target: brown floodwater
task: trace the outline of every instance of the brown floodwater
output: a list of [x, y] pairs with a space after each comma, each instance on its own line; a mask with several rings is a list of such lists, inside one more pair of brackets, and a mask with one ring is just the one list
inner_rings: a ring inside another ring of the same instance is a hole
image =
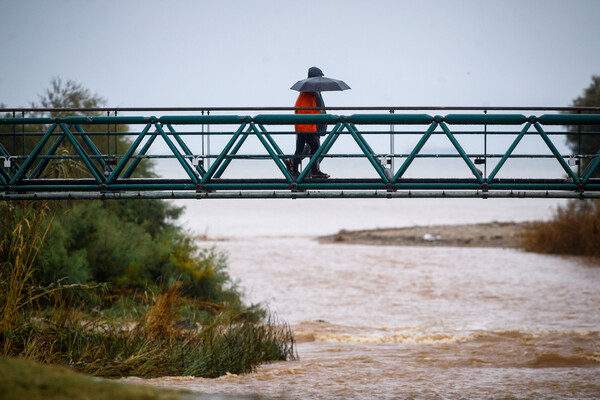
[[254, 374], [228, 375], [215, 379], [165, 377], [146, 381], [155, 385], [181, 388], [204, 393], [226, 394], [235, 396], [259, 394], [266, 397], [294, 399], [491, 398], [600, 398], [600, 267], [591, 265], [580, 259], [532, 254], [516, 250], [484, 248], [394, 247], [339, 244], [319, 244], [308, 236], [272, 237], [257, 236], [202, 243], [229, 252], [230, 274], [239, 280], [249, 302], [261, 302], [293, 327], [297, 340], [298, 360], [263, 365]]

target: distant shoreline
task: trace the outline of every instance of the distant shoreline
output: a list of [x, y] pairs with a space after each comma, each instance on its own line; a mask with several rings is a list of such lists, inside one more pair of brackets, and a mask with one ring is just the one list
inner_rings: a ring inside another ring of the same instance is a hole
[[442, 246], [475, 247], [522, 248], [519, 237], [528, 223], [524, 222], [517, 223], [513, 222], [491, 222], [475, 224], [418, 226], [399, 228], [387, 228], [367, 230], [349, 231], [343, 230], [333, 235], [322, 236], [317, 239], [321, 243], [360, 244], [398, 246]]

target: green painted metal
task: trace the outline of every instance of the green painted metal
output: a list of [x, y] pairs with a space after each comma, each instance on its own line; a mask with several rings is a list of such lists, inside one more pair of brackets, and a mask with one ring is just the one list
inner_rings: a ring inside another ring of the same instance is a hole
[[489, 176], [488, 179], [492, 182], [496, 175], [511, 155], [519, 143], [530, 128], [532, 123], [528, 122], [518, 135], [510, 146], [505, 154]]
[[345, 121], [353, 124], [390, 125], [394, 124], [403, 125], [425, 125], [433, 122], [433, 117], [427, 114], [397, 114], [353, 114], [346, 118]]
[[230, 152], [227, 158], [223, 162], [217, 171], [214, 176], [215, 179], [221, 178], [222, 175], [225, 171], [231, 162], [234, 157], [238, 154], [238, 152], [249, 136], [252, 131], [249, 126], [247, 130], [240, 138]]
[[107, 183], [109, 184], [115, 181], [119, 176], [121, 172], [125, 167], [127, 163], [131, 160], [131, 156], [133, 156], [135, 152], [150, 129], [152, 124], [146, 124], [146, 125], [140, 134], [136, 138], [128, 150], [107, 179]]
[[[140, 158], [133, 158], [132, 162], [125, 172], [122, 177], [126, 179], [131, 177], [133, 173], [138, 166], [142, 159]], [[142, 156], [146, 155], [152, 145], [157, 137], [156, 132], [150, 136], [145, 144], [138, 154]], [[146, 128], [150, 129], [154, 125], [148, 124], [141, 135], [141, 136], [145, 135], [147, 131]], [[129, 156], [132, 157], [132, 155]]]
[[[31, 178], [36, 178], [40, 177], [42, 173], [48, 164], [51, 158], [42, 158], [34, 170], [30, 175]], [[56, 151], [62, 143], [64, 139], [64, 135], [60, 135], [55, 141], [48, 151], [47, 150], [46, 156], [54, 155]]]
[[356, 127], [352, 124], [345, 124], [348, 130], [354, 138], [357, 143], [373, 167], [384, 182], [386, 183], [390, 182], [384, 173], [383, 168], [380, 162], [373, 157], [375, 153], [369, 145], [365, 142], [363, 137], [358, 133]]
[[339, 120], [339, 116], [331, 114], [294, 114], [290, 115], [268, 114], [259, 114], [252, 118], [252, 122], [263, 125], [284, 125], [307, 124], [336, 124]]
[[104, 161], [102, 153], [100, 151], [89, 137], [81, 127], [78, 123], [75, 126], [76, 131], [81, 135], [79, 135], [90, 149], [94, 155], [99, 156], [96, 158], [100, 164], [101, 168], [105, 171], [112, 171], [112, 168]]
[[527, 118], [523, 115], [507, 114], [455, 114], [447, 116], [443, 119], [445, 123], [455, 125], [461, 124], [466, 125], [476, 125], [480, 124], [495, 125], [521, 125], [527, 122]]
[[286, 168], [281, 159], [274, 149], [270, 145], [269, 141], [266, 140], [264, 136], [259, 129], [257, 129], [254, 123], [250, 123], [250, 127], [259, 139], [272, 158], [275, 162], [279, 169], [284, 175], [288, 181], [288, 182], [292, 182], [293, 180], [292, 176]]
[[476, 168], [462, 147], [458, 142], [445, 123], [441, 123], [440, 125], [443, 130], [451, 142], [465, 162], [479, 183], [483, 183], [483, 178], [478, 173]]
[[596, 114], [545, 114], [536, 119], [540, 124], [547, 125], [600, 125], [600, 115]]
[[421, 150], [432, 134], [434, 130], [438, 127], [438, 123], [436, 121], [430, 125], [425, 133], [421, 138], [410, 154], [400, 168], [396, 173], [391, 182], [396, 182], [399, 178], [403, 176], [403, 175], [414, 160], [417, 155]]
[[238, 125], [252, 121], [250, 116], [228, 115], [198, 115], [196, 116], [165, 116], [161, 117], [156, 121], [164, 124], [179, 125], [197, 125], [208, 124], [225, 125], [223, 124]]
[[50, 125], [56, 123], [56, 118], [50, 118], [46, 117], [42, 118], [20, 118], [22, 117], [10, 118], [5, 117], [0, 119], [0, 125], [23, 125], [27, 124], [38, 125]]
[[600, 151], [599, 151], [596, 156], [590, 163], [584, 171], [581, 178], [582, 183], [587, 183], [591, 176], [593, 172], [597, 170], [597, 169], [600, 164]]
[[160, 124], [155, 124], [156, 128], [160, 133], [162, 137], [165, 141], [187, 174], [194, 183], [198, 185], [199, 181], [198, 177], [192, 169], [189, 163], [187, 163], [183, 156], [176, 147], [169, 137], [165, 132]]
[[[167, 127], [179, 145], [183, 150], [186, 156], [192, 159], [194, 158], [194, 156], [192, 152], [187, 145], [181, 138], [174, 129], [171, 124], [167, 124]], [[202, 166], [198, 165], [197, 164], [196, 169], [196, 170], [200, 176], [203, 176], [206, 172]]]
[[58, 125], [54, 122], [49, 128], [40, 141], [36, 146], [32, 152], [27, 158], [23, 164], [14, 175], [10, 181], [8, 186], [14, 186], [19, 180], [23, 178], [25, 174], [29, 169], [34, 162], [44, 146]]
[[91, 124], [98, 125], [121, 124], [145, 124], [152, 121], [153, 117], [141, 117], [115, 116], [105, 117], [93, 116], [88, 117], [73, 117], [55, 118], [56, 122], [73, 125], [82, 125]]
[[262, 124], [256, 124], [260, 130], [263, 135], [269, 140], [270, 145], [274, 148], [278, 155], [283, 155], [284, 153], [283, 152], [276, 142], [268, 132]]
[[328, 153], [328, 152], [339, 136], [339, 132], [345, 125], [338, 122], [322, 144], [317, 150], [314, 155], [309, 161], [307, 165], [297, 178], [295, 182], [300, 182], [304, 181], [304, 180], [311, 170], [313, 166], [317, 161], [321, 161], [323, 156]]
[[[387, 113], [346, 115], [324, 114], [197, 115], [39, 118], [0, 118], [0, 124], [44, 127], [21, 135], [40, 138], [30, 154], [11, 154], [6, 147], [0, 145], [0, 197], [6, 200], [20, 198], [303, 198], [358, 197], [416, 198], [421, 197], [491, 197], [592, 198], [600, 197], [600, 179], [592, 177], [600, 167], [600, 154], [561, 154], [556, 144], [563, 139], [555, 128], [560, 125], [579, 125], [600, 126], [600, 114], [548, 114], [527, 117], [521, 114], [452, 114], [444, 115]], [[333, 127], [296, 180], [285, 167], [283, 161], [287, 156], [278, 142], [278, 138], [294, 135], [293, 125], [323, 123]], [[367, 160], [376, 178], [337, 178], [316, 180], [308, 178], [313, 163], [326, 158], [333, 160], [362, 158]], [[509, 159], [556, 159], [565, 175], [541, 179], [527, 178], [497, 178]], [[416, 158], [424, 159], [461, 159], [473, 176], [452, 178], [407, 178], [407, 172]], [[133, 137], [129, 147], [120, 154], [103, 154], [96, 143], [111, 132], [85, 132], [86, 125], [129, 124], [131, 131], [118, 134]], [[142, 159], [176, 159], [184, 177], [175, 179], [156, 178], [148, 179], [131, 179]], [[92, 178], [52, 180], [41, 178], [49, 160], [79, 160]], [[234, 159], [273, 161], [276, 176], [256, 179], [250, 167], [241, 178], [222, 179], [223, 174]], [[474, 135], [490, 136], [495, 135], [515, 135], [514, 139], [504, 152], [466, 152], [463, 140]], [[389, 154], [373, 145], [380, 135], [392, 135], [403, 144], [402, 136], [419, 135], [417, 143], [406, 154], [396, 153], [392, 146]], [[187, 141], [200, 135], [231, 136], [213, 155], [201, 154]], [[422, 150], [433, 135], [444, 135], [458, 154], [427, 153]], [[546, 145], [531, 154], [513, 154], [526, 135], [538, 135]], [[361, 149], [357, 154], [331, 153], [332, 147], [341, 136], [349, 138]], [[242, 146], [250, 136], [255, 136], [263, 148], [257, 153], [241, 154]], [[382, 163], [381, 158], [405, 159], [399, 168], [390, 175]], [[472, 159], [482, 163], [498, 160], [490, 175], [480, 175]], [[574, 170], [567, 160], [591, 160], [583, 173]], [[160, 135], [168, 149], [159, 154], [149, 152]], [[73, 147], [70, 155], [55, 154], [61, 145]], [[215, 159], [208, 170], [194, 160]], [[113, 170], [106, 161], [107, 157], [118, 160]], [[217, 126], [212, 132], [200, 130], [204, 125]], [[502, 125], [502, 131], [487, 130], [487, 126]]]
[[568, 175], [576, 182], [574, 183], [580, 183], [579, 179], [574, 172], [568, 165], [564, 158], [560, 154], [548, 136], [544, 131], [539, 123], [535, 121], [534, 125], [536, 129], [539, 133], [544, 141], [550, 149], [555, 156], [557, 160], [563, 168]]
[[85, 151], [74, 136], [66, 125], [66, 124], [61, 122], [59, 125], [61, 129], [66, 136], [69, 140], [76, 151], [80, 156], [82, 160], [94, 177], [98, 183], [103, 183], [105, 180], [102, 171], [100, 171], [94, 163], [89, 155]]
[[[10, 165], [8, 168], [13, 175], [16, 174], [17, 170], [18, 170], [17, 166], [13, 165], [13, 162], [11, 161], [11, 157], [9, 153], [0, 142], [0, 158], [1, 158], [8, 161]], [[0, 175], [4, 178], [7, 183], [10, 181], [10, 177], [6, 171], [2, 168], [0, 168]]]
[[247, 124], [246, 122], [243, 122], [229, 141], [221, 153], [220, 153], [215, 162], [209, 169], [202, 179], [202, 184], [206, 183], [210, 180], [220, 167], [223, 161], [239, 137], [242, 131], [243, 131]]

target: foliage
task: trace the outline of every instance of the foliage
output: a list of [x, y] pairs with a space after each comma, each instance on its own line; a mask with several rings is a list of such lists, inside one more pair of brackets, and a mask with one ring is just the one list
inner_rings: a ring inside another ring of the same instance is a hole
[[[54, 78], [51, 82], [51, 87], [47, 89], [44, 94], [40, 96], [39, 104], [32, 103], [32, 108], [71, 108], [75, 109], [80, 108], [98, 108], [104, 106], [106, 102], [105, 99], [87, 89], [80, 83], [70, 80], [63, 83], [62, 79], [58, 78]], [[50, 113], [50, 117], [62, 117], [83, 115], [81, 111], [72, 111], [62, 112], [54, 111]], [[99, 113], [94, 114], [99, 115]]]
[[[70, 109], [65, 111], [36, 111], [20, 114], [7, 113], [3, 117], [7, 118], [16, 117], [48, 117], [55, 118], [60, 117], [85, 116], [91, 117], [104, 115], [99, 111], [83, 111], [82, 108], [96, 108], [105, 106], [106, 100], [83, 86], [82, 84], [71, 80], [64, 82], [59, 78], [54, 78], [50, 83], [50, 87], [40, 97], [38, 103], [32, 102], [30, 108]], [[0, 147], [13, 156], [25, 156], [31, 153], [42, 138], [43, 134], [49, 129], [49, 125], [0, 125]], [[103, 154], [116, 154], [130, 147], [131, 141], [126, 134], [129, 130], [128, 125], [100, 125], [80, 124], [81, 129], [85, 132], [93, 135], [87, 135], [97, 149]], [[154, 176], [151, 162], [141, 162], [133, 175], [140, 177]], [[69, 176], [74, 177], [88, 177], [92, 176], [80, 160], [75, 161], [81, 166], [72, 170]], [[69, 140], [65, 139], [61, 143], [56, 153], [75, 154], [75, 150]], [[42, 154], [47, 153], [58, 136], [53, 136], [42, 149]], [[91, 150], [81, 137], [77, 135], [77, 140], [86, 151], [91, 152]], [[59, 163], [55, 160], [51, 160], [48, 168]], [[62, 133], [61, 128], [56, 128], [55, 132]], [[102, 169], [100, 164], [96, 161], [98, 167]], [[75, 132], [76, 127], [70, 129]], [[55, 177], [50, 174], [45, 176]]]
[[[293, 335], [288, 327], [270, 319], [262, 321], [252, 312], [239, 312], [239, 294], [220, 285], [230, 279], [222, 269], [224, 259], [209, 252], [203, 260], [212, 260], [203, 266], [185, 251], [189, 277], [181, 280], [171, 277], [172, 283], [162, 294], [146, 296], [142, 300], [145, 311], [130, 330], [126, 319], [106, 317], [100, 310], [84, 312], [86, 305], [85, 298], [79, 307], [74, 307], [76, 298], [69, 294], [73, 286], [92, 292], [96, 289], [90, 286], [52, 284], [44, 287], [37, 285], [32, 267], [35, 256], [43, 251], [43, 236], [47, 230], [43, 218], [32, 219], [42, 214], [30, 207], [19, 210], [10, 209], [15, 203], [2, 203], [4, 227], [18, 227], [11, 230], [5, 229], [0, 249], [2, 262], [0, 309], [0, 356], [20, 357], [69, 366], [81, 371], [101, 376], [135, 376], [152, 377], [170, 375], [189, 375], [213, 377], [228, 373], [243, 373], [252, 371], [259, 363], [295, 358]], [[181, 321], [183, 303], [196, 308], [214, 308], [216, 315], [204, 321], [199, 329], [197, 320]], [[193, 296], [214, 299], [221, 304], [203, 303], [183, 295], [183, 289], [191, 291]], [[118, 285], [125, 278], [141, 279], [127, 272], [110, 278]], [[82, 233], [95, 232], [87, 218], [81, 218]], [[44, 298], [55, 294], [53, 303], [33, 302], [37, 298]], [[237, 301], [231, 308], [221, 294], [226, 293]], [[185, 269], [178, 270], [176, 261], [173, 265], [180, 279]], [[27, 273], [14, 274], [16, 264]], [[210, 276], [209, 283], [202, 283], [206, 275]], [[114, 268], [120, 271], [121, 265], [115, 264]], [[164, 251], [170, 258], [173, 251]]]
[[[66, 283], [86, 283], [109, 282], [114, 289], [134, 291], [155, 289], [182, 281], [182, 290], [188, 296], [212, 302], [227, 303], [233, 307], [241, 307], [239, 296], [226, 270], [226, 257], [211, 249], [198, 249], [190, 236], [161, 216], [178, 214], [178, 210], [171, 210], [166, 207], [158, 208], [159, 202], [149, 204], [139, 200], [141, 210], [131, 206], [119, 206], [115, 200], [111, 205], [98, 200], [73, 204], [71, 208], [62, 214], [57, 214], [49, 230], [47, 239], [41, 249], [43, 256], [39, 258], [36, 279], [45, 286], [64, 277]], [[153, 213], [146, 213], [147, 207], [159, 209]]]
[[562, 254], [593, 257], [600, 259], [600, 222], [600, 200], [572, 200], [564, 207], [559, 206], [551, 220], [546, 222], [535, 222], [528, 225], [525, 230], [522, 237], [523, 247], [528, 251], [553, 254]]
[[[580, 154], [595, 155], [600, 149], [600, 135], [585, 134], [595, 132], [600, 132], [600, 126], [585, 125], [587, 126], [569, 126], [568, 131], [575, 134], [567, 135], [567, 144], [575, 154]], [[572, 107], [600, 107], [600, 76], [594, 74], [591, 84], [584, 90], [582, 95], [573, 100]], [[584, 160], [581, 168], [585, 168], [590, 160]], [[600, 177], [600, 170], [597, 169], [593, 176]]]

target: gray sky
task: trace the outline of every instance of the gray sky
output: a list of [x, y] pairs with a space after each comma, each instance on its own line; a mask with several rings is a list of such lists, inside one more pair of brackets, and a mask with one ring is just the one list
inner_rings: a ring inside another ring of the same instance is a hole
[[600, 53], [597, 48], [600, 37], [600, 1], [384, 1], [169, 1], [147, 0], [142, 1], [0, 0], [3, 19], [0, 28], [0, 101], [9, 106], [24, 106], [38, 99], [53, 77], [76, 80], [106, 98], [109, 106], [292, 106], [297, 93], [288, 89], [295, 81], [305, 78], [308, 66], [320, 66], [327, 76], [345, 80], [352, 88], [349, 92], [326, 93], [325, 101], [328, 106], [421, 105], [467, 106], [566, 106], [590, 84], [592, 74], [600, 74]]
[[[254, 1], [64, 0], [0, 0], [3, 19], [0, 25], [0, 103], [15, 107], [28, 105], [48, 88], [52, 77], [75, 80], [105, 98], [109, 107], [246, 106], [292, 106], [298, 93], [289, 89], [297, 80], [305, 78], [309, 66], [319, 66], [327, 76], [344, 80], [353, 90], [323, 93], [327, 106], [568, 106], [590, 83], [592, 74], [600, 74], [600, 23], [600, 0], [437, 1], [295, 1], [273, 0]], [[565, 174], [554, 159], [538, 166], [509, 160], [500, 177], [518, 177], [517, 173], [530, 174], [534, 168], [548, 178]], [[354, 175], [365, 170], [374, 175], [374, 169], [352, 161], [351, 166], [327, 160], [327, 169], [336, 176]], [[472, 174], [460, 159], [455, 169], [438, 166], [432, 161], [412, 166], [409, 172], [419, 174], [431, 167], [437, 177], [441, 170], [454, 177], [458, 172]], [[456, 152], [444, 136], [429, 140], [423, 152]], [[539, 149], [550, 152], [537, 136], [518, 145], [521, 150]], [[394, 152], [409, 152], [420, 137], [401, 138]], [[164, 163], [159, 168], [162, 175], [185, 174], [177, 163]], [[379, 137], [368, 140], [377, 152], [388, 152], [389, 138]], [[462, 143], [467, 151], [481, 151], [480, 138], [466, 138]], [[294, 151], [294, 137], [277, 138], [283, 149]], [[349, 137], [334, 145], [345, 151], [358, 147]], [[245, 145], [261, 153], [265, 151], [257, 140]], [[504, 152], [512, 139], [503, 138], [497, 148]], [[151, 151], [163, 152], [167, 145], [155, 144]], [[197, 138], [189, 138], [188, 145], [201, 148]], [[264, 174], [279, 173], [272, 162]], [[217, 151], [219, 138], [214, 139], [212, 150]], [[561, 152], [567, 148], [557, 140]]]

